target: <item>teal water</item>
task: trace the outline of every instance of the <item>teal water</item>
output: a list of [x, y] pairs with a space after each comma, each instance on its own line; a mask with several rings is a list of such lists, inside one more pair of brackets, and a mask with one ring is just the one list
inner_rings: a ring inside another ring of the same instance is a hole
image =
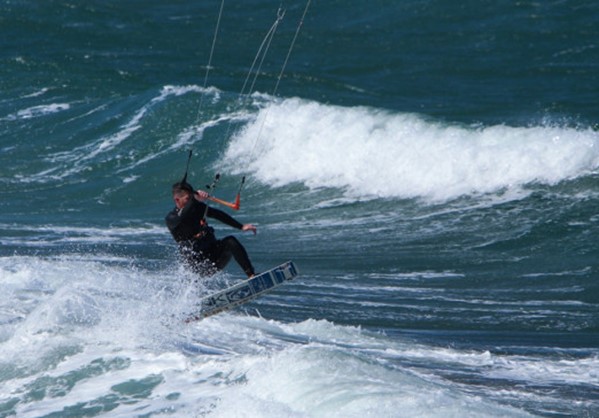
[[[599, 8], [592, 2], [356, 2], [312, 2], [276, 92], [274, 88], [306, 2], [226, 2], [206, 85], [204, 81], [220, 2], [119, 2], [5, 1], [0, 4], [0, 267], [0, 416], [220, 416], [224, 417], [485, 416], [598, 417], [599, 314], [598, 255], [599, 138], [597, 116]], [[216, 277], [199, 283], [177, 263], [176, 249], [162, 219], [171, 208], [170, 185], [182, 176], [189, 148], [194, 150], [189, 179], [199, 189], [221, 174], [217, 197], [232, 199], [245, 175], [241, 209], [232, 216], [258, 225], [258, 235], [246, 235], [215, 223], [218, 235], [236, 234], [260, 271], [292, 258], [303, 273], [297, 280], [240, 309], [189, 326], [180, 320], [202, 296], [243, 277], [234, 263]], [[285, 11], [251, 94], [239, 95], [258, 48], [282, 6]]]

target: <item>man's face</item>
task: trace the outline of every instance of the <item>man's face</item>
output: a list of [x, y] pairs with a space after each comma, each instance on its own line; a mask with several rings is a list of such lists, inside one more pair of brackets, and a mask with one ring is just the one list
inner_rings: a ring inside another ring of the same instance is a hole
[[181, 191], [173, 194], [173, 198], [176, 206], [179, 209], [183, 208], [187, 203], [189, 200], [191, 196], [189, 192]]

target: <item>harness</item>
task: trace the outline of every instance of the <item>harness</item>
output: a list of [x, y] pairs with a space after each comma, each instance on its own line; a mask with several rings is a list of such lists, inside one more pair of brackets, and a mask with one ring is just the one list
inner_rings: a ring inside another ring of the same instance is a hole
[[193, 236], [193, 240], [200, 241], [206, 238], [215, 238], [214, 231], [214, 229], [208, 225], [205, 219], [200, 220], [200, 231]]

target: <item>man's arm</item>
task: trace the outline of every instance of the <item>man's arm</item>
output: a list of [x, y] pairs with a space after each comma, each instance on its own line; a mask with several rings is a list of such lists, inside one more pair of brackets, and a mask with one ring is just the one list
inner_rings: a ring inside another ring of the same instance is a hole
[[[225, 212], [215, 208], [208, 206], [206, 216], [216, 219], [234, 228], [239, 229], [243, 231], [250, 231], [256, 234], [257, 229], [254, 225], [250, 224], [242, 224], [229, 215]], [[208, 197], [208, 193], [201, 191], [196, 191], [194, 194], [195, 199], [204, 204], [206, 204], [205, 201]]]
[[216, 219], [223, 223], [224, 223], [234, 228], [242, 230], [244, 225], [239, 222], [225, 212], [221, 210], [208, 206], [207, 212], [206, 214], [208, 217]]

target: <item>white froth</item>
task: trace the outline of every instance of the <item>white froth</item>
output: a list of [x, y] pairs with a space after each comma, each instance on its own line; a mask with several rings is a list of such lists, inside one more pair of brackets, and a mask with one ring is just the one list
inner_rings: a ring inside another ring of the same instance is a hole
[[355, 197], [450, 199], [465, 195], [490, 193], [508, 189], [516, 189], [532, 183], [553, 184], [593, 172], [599, 167], [599, 134], [593, 131], [549, 126], [523, 127], [494, 126], [482, 128], [473, 128], [434, 122], [412, 114], [395, 113], [364, 107], [347, 108], [294, 99], [289, 99], [266, 106], [258, 117], [233, 139], [225, 154], [225, 163], [238, 171], [250, 171], [259, 181], [276, 187], [300, 182], [310, 188], [338, 188]]
[[48, 115], [56, 113], [70, 109], [70, 104], [66, 103], [52, 103], [54, 104], [39, 105], [20, 110], [17, 112], [6, 117], [5, 119], [10, 121], [15, 120], [22, 120], [31, 119]]
[[[78, 256], [58, 258], [0, 257], [0, 289], [7, 297], [0, 307], [7, 316], [2, 324], [0, 367], [14, 372], [14, 377], [0, 382], [0, 403], [13, 399], [19, 400], [12, 410], [19, 416], [32, 417], [100, 406], [110, 408], [109, 416], [132, 416], [142, 411], [159, 415], [165, 411], [180, 416], [247, 417], [281, 417], [444, 416], [527, 416], [523, 411], [497, 404], [488, 398], [461, 392], [454, 383], [410, 366], [414, 364], [437, 364], [442, 371], [460, 365], [459, 370], [480, 369], [483, 376], [529, 382], [597, 383], [596, 358], [548, 361], [544, 359], [429, 347], [325, 321], [312, 320], [288, 324], [235, 314], [223, 314], [195, 324], [183, 324], [180, 314], [191, 308], [197, 296], [180, 276], [136, 270], [117, 264], [99, 262], [95, 257]], [[41, 395], [34, 397], [29, 395], [37, 386]]]

